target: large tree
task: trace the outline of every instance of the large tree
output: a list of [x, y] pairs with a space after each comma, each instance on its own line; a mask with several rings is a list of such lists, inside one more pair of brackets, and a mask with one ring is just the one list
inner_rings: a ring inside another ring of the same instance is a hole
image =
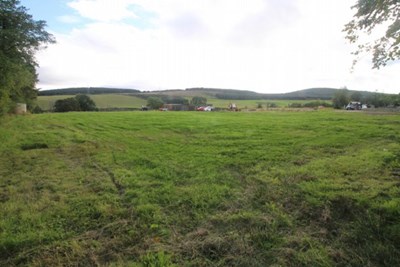
[[198, 106], [205, 106], [207, 103], [207, 98], [199, 96], [195, 96], [191, 99], [190, 103], [191, 105]]
[[62, 99], [57, 100], [54, 105], [54, 111], [57, 112], [62, 112], [77, 111], [81, 111], [79, 102], [78, 101], [75, 97], [74, 98], [70, 98]]
[[75, 99], [78, 101], [80, 108], [81, 111], [96, 111], [97, 109], [95, 102], [88, 96], [83, 94], [79, 94], [75, 96]]
[[[346, 25], [344, 30], [347, 34], [346, 38], [352, 43], [358, 43], [358, 48], [354, 53], [356, 57], [354, 64], [357, 62], [358, 55], [365, 52], [372, 53], [373, 68], [379, 68], [386, 65], [390, 61], [400, 59], [400, 0], [358, 0], [356, 4], [352, 7], [356, 12], [353, 19]], [[372, 36], [374, 40], [370, 41], [361, 41], [366, 36], [370, 37]], [[384, 30], [385, 30], [383, 35], [378, 33]], [[376, 33], [380, 37], [373, 37]]]
[[79, 94], [74, 97], [70, 98], [60, 99], [55, 102], [54, 109], [55, 112], [60, 112], [79, 111], [96, 111], [98, 110], [95, 103], [89, 96], [83, 94]]
[[162, 107], [164, 103], [164, 102], [161, 98], [157, 97], [149, 97], [147, 100], [147, 106], [153, 109], [158, 109]]
[[332, 100], [333, 104], [333, 107], [336, 109], [340, 109], [345, 107], [348, 103], [350, 99], [349, 96], [349, 91], [345, 88], [343, 89], [337, 90], [334, 95]]
[[55, 42], [54, 36], [45, 31], [46, 22], [41, 20], [35, 21], [28, 12], [27, 8], [21, 6], [19, 0], [0, 0], [0, 95], [0, 115], [11, 110], [13, 106], [16, 102], [25, 102], [29, 105], [36, 96], [35, 86], [37, 79], [35, 53], [47, 44]]

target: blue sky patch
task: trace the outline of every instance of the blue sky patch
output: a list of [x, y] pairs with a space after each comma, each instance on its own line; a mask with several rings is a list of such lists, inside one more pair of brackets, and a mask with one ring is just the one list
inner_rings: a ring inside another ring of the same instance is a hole
[[38, 1], [26, 0], [21, 0], [21, 5], [29, 9], [28, 13], [32, 15], [35, 20], [43, 20], [47, 22], [47, 28], [50, 32], [67, 33], [74, 28], [80, 27], [90, 21], [83, 18], [75, 11], [66, 4], [71, 1], [65, 0], [60, 0], [56, 1], [52, 0], [42, 0]]
[[157, 14], [153, 12], [149, 11], [145, 9], [139, 5], [129, 5], [129, 10], [133, 12], [137, 17], [138, 18], [132, 18], [123, 20], [123, 21], [132, 25], [140, 29], [146, 29], [153, 28], [153, 22], [152, 24], [153, 19], [157, 18]]

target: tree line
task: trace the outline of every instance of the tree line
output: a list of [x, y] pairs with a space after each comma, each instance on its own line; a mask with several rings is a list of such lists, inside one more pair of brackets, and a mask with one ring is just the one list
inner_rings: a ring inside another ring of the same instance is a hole
[[81, 111], [96, 111], [98, 110], [95, 103], [89, 96], [81, 94], [79, 94], [74, 97], [64, 99], [60, 99], [55, 102], [54, 107], [54, 111], [56, 112], [60, 112]]
[[56, 89], [51, 90], [39, 91], [38, 94], [40, 96], [66, 95], [88, 94], [130, 94], [128, 93], [135, 94], [139, 93], [142, 91], [135, 89], [128, 89], [116, 88], [94, 87], [80, 87], [76, 88], [72, 88]]
[[340, 109], [347, 105], [351, 101], [360, 102], [364, 104], [378, 108], [381, 107], [400, 107], [400, 94], [396, 95], [391, 94], [391, 95], [380, 93], [371, 93], [367, 95], [363, 95], [361, 92], [353, 91], [352, 92], [346, 89], [342, 89], [337, 91], [334, 96], [332, 100], [334, 109]]
[[151, 96], [147, 98], [147, 107], [151, 108], [152, 109], [157, 109], [161, 108], [164, 104], [177, 104], [186, 105], [199, 106], [203, 106], [207, 105], [207, 98], [199, 96], [194, 96], [190, 101], [187, 99], [182, 97], [162, 96]]

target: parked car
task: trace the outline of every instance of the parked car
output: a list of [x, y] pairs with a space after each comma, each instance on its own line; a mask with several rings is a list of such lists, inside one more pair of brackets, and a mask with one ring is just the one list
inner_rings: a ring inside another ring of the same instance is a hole
[[362, 104], [359, 102], [351, 102], [346, 106], [346, 110], [361, 110], [362, 108]]
[[215, 108], [211, 106], [201, 106], [196, 109], [198, 111], [211, 111]]

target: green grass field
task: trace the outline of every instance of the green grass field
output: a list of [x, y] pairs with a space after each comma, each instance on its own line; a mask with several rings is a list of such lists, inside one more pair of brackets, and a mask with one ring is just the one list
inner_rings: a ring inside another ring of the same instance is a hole
[[0, 121], [0, 266], [400, 266], [400, 115], [374, 115], [358, 112], [338, 112], [326, 110], [303, 112], [113, 112], [47, 114], [4, 117]]

